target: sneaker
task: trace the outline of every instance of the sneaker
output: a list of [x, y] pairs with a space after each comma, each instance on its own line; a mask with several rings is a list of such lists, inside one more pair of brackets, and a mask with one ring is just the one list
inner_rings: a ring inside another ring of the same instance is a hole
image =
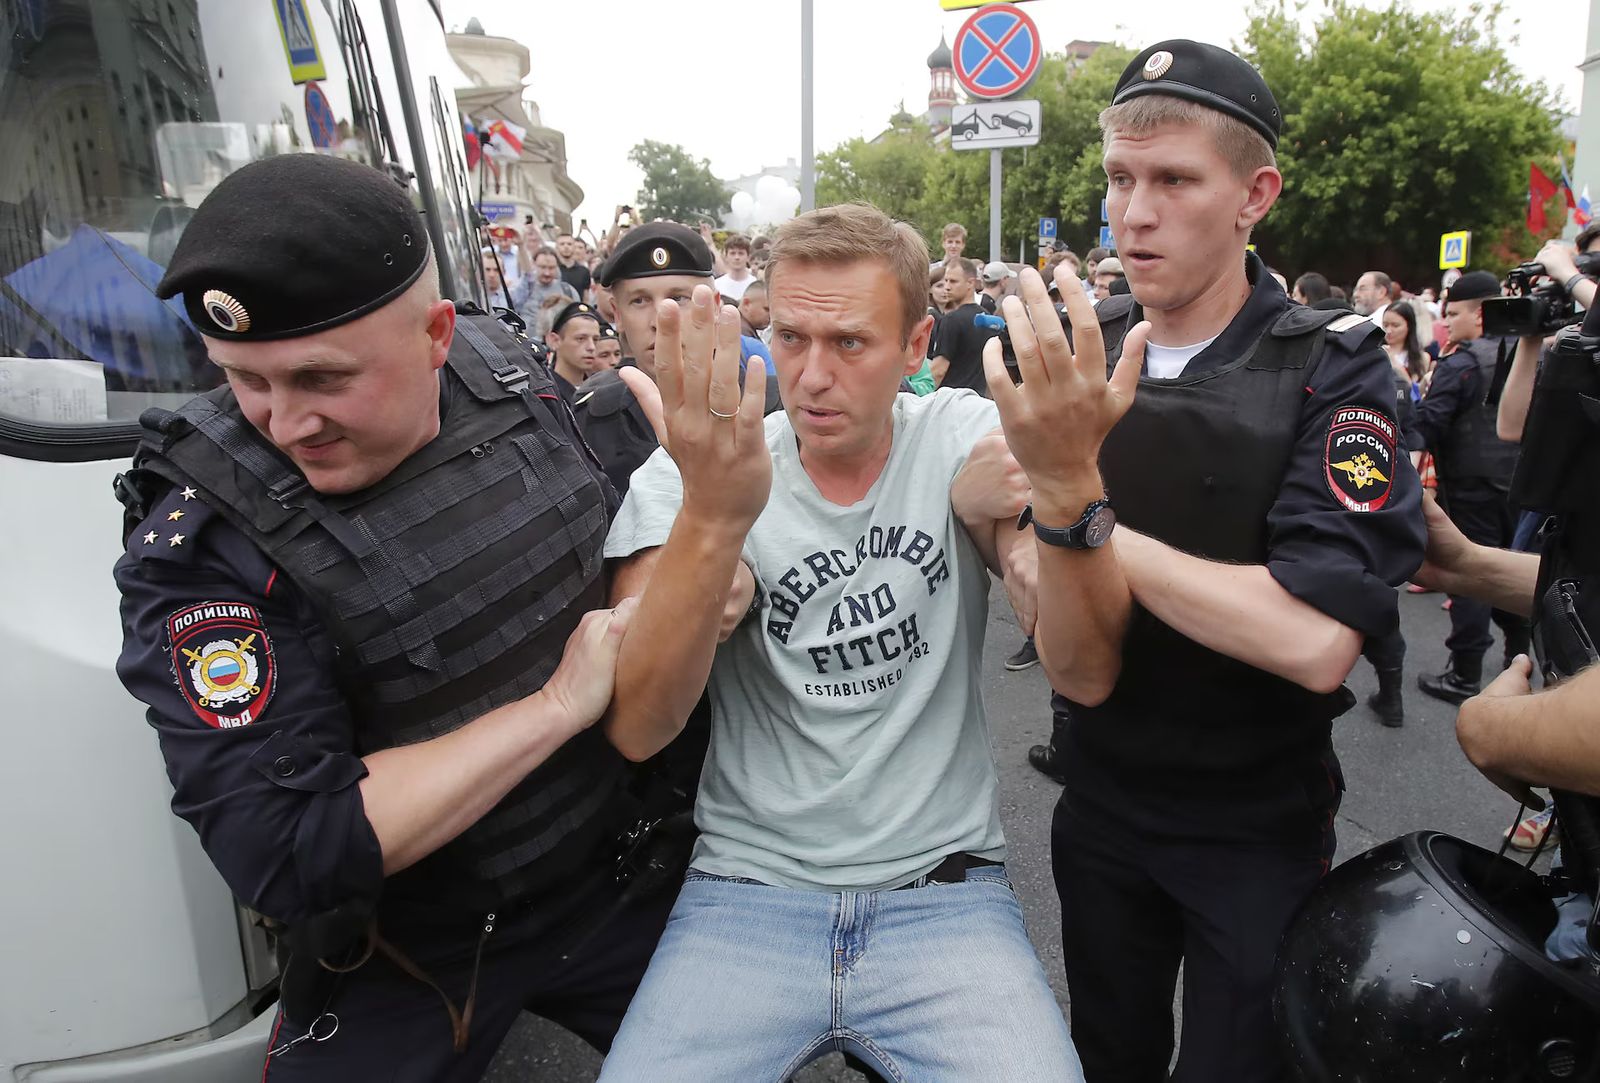
[[1066, 781], [1060, 754], [1052, 744], [1033, 745], [1029, 750], [1027, 756], [1029, 764], [1052, 781], [1064, 785]]
[[1026, 670], [1038, 664], [1039, 660], [1033, 639], [1029, 637], [1015, 653], [1007, 658], [1004, 663], [1004, 669], [1014, 672]]
[[1555, 844], [1558, 838], [1558, 829], [1552, 822], [1553, 808], [1548, 808], [1533, 813], [1505, 832], [1512, 848], [1525, 853], [1531, 853]]

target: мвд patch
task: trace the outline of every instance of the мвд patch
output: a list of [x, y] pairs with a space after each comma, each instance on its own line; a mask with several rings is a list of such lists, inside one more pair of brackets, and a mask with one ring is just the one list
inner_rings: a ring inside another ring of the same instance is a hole
[[1377, 511], [1385, 505], [1392, 491], [1395, 473], [1396, 431], [1394, 422], [1380, 412], [1362, 406], [1342, 406], [1332, 411], [1325, 453], [1324, 472], [1330, 492], [1347, 510], [1358, 512]]
[[186, 700], [201, 720], [214, 728], [237, 728], [260, 720], [274, 692], [276, 675], [271, 643], [257, 609], [245, 603], [207, 602], [184, 608], [170, 615], [167, 625], [174, 675]]

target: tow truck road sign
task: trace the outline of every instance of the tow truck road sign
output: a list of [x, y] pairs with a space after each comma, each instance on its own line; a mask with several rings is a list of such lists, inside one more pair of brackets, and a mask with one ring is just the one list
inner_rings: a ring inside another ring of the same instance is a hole
[[958, 81], [973, 97], [988, 100], [1002, 99], [1018, 93], [1032, 81], [1039, 68], [1042, 52], [1040, 35], [1032, 19], [1010, 3], [996, 3], [979, 9], [963, 23], [953, 42], [954, 73]]
[[996, 102], [984, 102], [955, 106], [950, 132], [952, 148], [959, 150], [1034, 146], [1040, 142], [1041, 107], [1037, 100], [1008, 100]]

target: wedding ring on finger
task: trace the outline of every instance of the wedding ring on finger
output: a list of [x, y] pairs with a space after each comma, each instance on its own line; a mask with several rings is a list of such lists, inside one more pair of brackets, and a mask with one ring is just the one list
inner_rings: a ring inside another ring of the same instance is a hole
[[718, 412], [715, 408], [707, 406], [711, 415], [719, 419], [726, 420], [736, 419], [738, 416], [738, 410], [728, 413]]

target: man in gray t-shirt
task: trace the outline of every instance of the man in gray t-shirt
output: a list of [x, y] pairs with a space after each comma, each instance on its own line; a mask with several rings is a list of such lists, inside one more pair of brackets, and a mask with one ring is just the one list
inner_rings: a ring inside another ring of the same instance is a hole
[[621, 650], [608, 736], [629, 757], [646, 758], [671, 739], [709, 676], [713, 734], [696, 807], [701, 836], [674, 914], [605, 1066], [603, 1079], [783, 1078], [831, 1048], [853, 1052], [886, 1078], [1079, 1080], [1078, 1060], [1006, 879], [996, 780], [978, 679], [991, 569], [1027, 553], [1000, 485], [987, 474], [968, 502], [964, 469], [997, 420], [992, 404], [969, 392], [944, 391], [923, 399], [897, 393], [900, 378], [919, 369], [932, 323], [922, 312], [926, 251], [915, 232], [864, 206], [813, 211], [780, 228], [769, 264], [774, 359], [787, 411], [760, 422], [762, 378], [752, 366], [740, 399], [736, 312], [714, 313], [711, 290], [700, 286], [685, 316], [672, 304], [659, 310], [656, 367], [666, 431], [664, 447], [636, 473], [605, 550], [616, 563], [613, 594], [642, 596]]

